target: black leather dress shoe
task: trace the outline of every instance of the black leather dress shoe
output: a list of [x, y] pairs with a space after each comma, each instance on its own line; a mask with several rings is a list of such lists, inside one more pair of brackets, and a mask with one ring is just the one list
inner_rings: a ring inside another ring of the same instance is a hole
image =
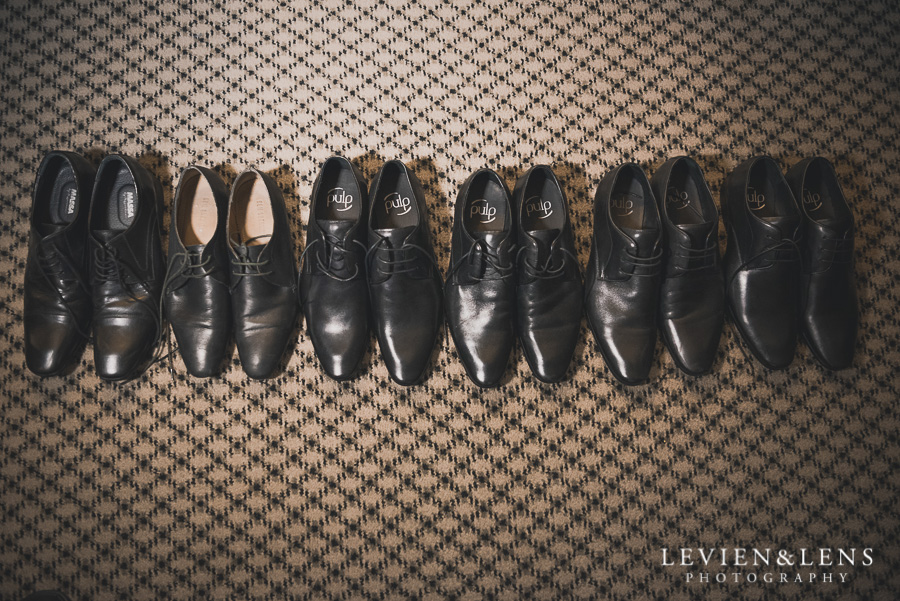
[[368, 315], [368, 288], [365, 270], [368, 207], [367, 188], [363, 175], [344, 157], [331, 157], [325, 163], [313, 187], [310, 212], [299, 280], [300, 301], [304, 312], [308, 331], [321, 365], [328, 376], [337, 380], [347, 380], [357, 371], [369, 342]]
[[463, 184], [456, 201], [451, 251], [451, 267], [444, 290], [447, 323], [462, 362], [470, 378], [479, 386], [492, 387], [498, 385], [507, 365], [515, 339], [515, 231], [509, 191], [500, 177], [490, 169], [480, 169]]
[[384, 164], [372, 186], [368, 227], [367, 269], [372, 316], [382, 355], [392, 379], [403, 385], [410, 385], [422, 378], [438, 335], [441, 322], [441, 279], [431, 244], [425, 195], [419, 180], [401, 161], [393, 160]]
[[568, 210], [568, 204], [561, 186], [550, 167], [539, 165], [533, 167], [517, 181], [514, 192], [517, 215], [517, 240], [519, 245], [516, 267], [517, 289], [517, 329], [523, 345], [526, 360], [537, 378], [548, 383], [558, 382], [564, 377], [572, 360], [580, 329], [583, 301], [583, 287]]
[[652, 364], [656, 341], [656, 319], [659, 303], [662, 258], [660, 217], [651, 187], [643, 171], [638, 165], [629, 163], [619, 166], [606, 175], [599, 185], [594, 202], [594, 234], [586, 281], [585, 305], [590, 325], [606, 363], [615, 377], [625, 384], [632, 385], [647, 381]]
[[803, 218], [801, 239], [802, 273], [800, 289], [800, 322], [801, 332], [808, 345], [821, 363], [830, 369], [837, 370], [849, 367], [853, 361], [858, 325], [858, 306], [853, 256], [854, 232], [853, 218], [838, 181], [833, 166], [825, 158], [812, 158], [801, 161], [789, 170], [786, 178], [800, 207]]
[[294, 329], [298, 311], [296, 284], [297, 274], [291, 233], [283, 196], [276, 183], [267, 175], [255, 169], [248, 169], [238, 176], [232, 188], [228, 212], [228, 232], [230, 253], [233, 326], [236, 344], [243, 369], [248, 376], [261, 380], [271, 375], [281, 361]]
[[29, 247], [24, 279], [24, 313], [26, 366], [34, 373], [41, 376], [56, 375], [69, 369], [79, 358], [89, 335], [92, 310], [89, 283], [89, 254], [87, 246], [87, 224], [90, 198], [95, 174], [94, 167], [84, 158], [74, 153], [55, 151], [48, 154], [40, 165], [34, 190], [30, 221]]
[[194, 377], [209, 377], [219, 372], [222, 366], [232, 321], [230, 301], [229, 276], [230, 269], [226, 230], [228, 198], [228, 191], [224, 182], [214, 171], [198, 166], [191, 166], [183, 172], [174, 200], [170, 223], [168, 264], [163, 299], [167, 319], [171, 325], [187, 370]]
[[94, 309], [94, 359], [98, 375], [103, 379], [113, 381], [136, 377], [148, 367], [161, 333], [160, 298], [165, 269], [160, 234], [160, 218], [163, 201], [162, 186], [158, 180], [133, 159], [120, 155], [109, 155], [99, 165], [94, 187], [90, 212], [90, 232], [94, 255], [91, 279]]
[[762, 156], [749, 159], [741, 164], [727, 177], [722, 189], [722, 205], [728, 240], [723, 264], [726, 290], [726, 309], [754, 356], [769, 369], [786, 368], [793, 360], [798, 334], [797, 306], [799, 302], [800, 258], [797, 242], [801, 220], [798, 207], [777, 163], [769, 157]]
[[659, 205], [663, 228], [664, 267], [660, 298], [659, 312], [660, 330], [664, 341], [677, 366], [688, 374], [697, 375], [709, 372], [716, 355], [724, 320], [724, 289], [718, 247], [718, 211], [700, 167], [689, 156], [670, 159], [658, 169], [651, 180], [651, 186]]

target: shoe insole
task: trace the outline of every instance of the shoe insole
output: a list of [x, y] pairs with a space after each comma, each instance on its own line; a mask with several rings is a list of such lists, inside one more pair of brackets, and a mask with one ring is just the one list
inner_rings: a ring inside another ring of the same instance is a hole
[[844, 209], [845, 203], [842, 199], [842, 194], [838, 182], [826, 165], [818, 161], [813, 161], [808, 168], [804, 180], [802, 198], [798, 199], [810, 219], [818, 221], [849, 217]]
[[180, 187], [180, 196], [177, 200], [178, 204], [178, 209], [176, 217], [178, 234], [183, 245], [190, 246], [205, 245], [209, 243], [215, 233], [218, 221], [217, 207], [214, 194], [207, 179], [195, 171], [191, 171]]
[[759, 160], [751, 168], [748, 179], [746, 193], [746, 202], [751, 212], [761, 219], [768, 220], [776, 219], [794, 213], [791, 207], [787, 205], [785, 200], [790, 198], [786, 185], [780, 172], [774, 173], [776, 168], [767, 160]]
[[697, 225], [707, 223], [711, 220], [704, 215], [704, 206], [711, 202], [707, 191], [699, 182], [696, 174], [683, 162], [677, 162], [670, 175], [666, 192], [665, 202], [666, 212], [671, 222], [676, 225]]
[[494, 179], [491, 173], [484, 172], [474, 179], [469, 188], [466, 205], [463, 209], [463, 217], [465, 228], [473, 237], [478, 237], [483, 234], [502, 232], [506, 230], [508, 208], [506, 194], [501, 184]]
[[374, 199], [374, 205], [372, 209], [372, 228], [378, 230], [387, 230], [405, 228], [413, 228], [418, 225], [419, 219], [418, 209], [411, 183], [407, 174], [398, 166], [391, 164], [384, 169]]
[[126, 164], [116, 161], [103, 169], [99, 198], [106, 202], [106, 213], [102, 215], [99, 229], [114, 231], [123, 231], [128, 229], [134, 221], [138, 208], [135, 182]]
[[57, 230], [74, 221], [78, 213], [80, 201], [78, 193], [77, 181], [73, 170], [69, 163], [61, 159], [54, 160], [46, 167], [36, 195], [35, 210], [35, 224], [40, 228], [47, 226], [46, 230]]
[[234, 193], [232, 212], [231, 234], [233, 239], [240, 244], [248, 246], [264, 245], [268, 243], [274, 231], [274, 220], [269, 193], [264, 181], [259, 177], [252, 175], [242, 179]]
[[625, 168], [620, 170], [611, 194], [610, 214], [614, 222], [618, 227], [633, 230], [639, 230], [645, 227], [645, 216], [646, 192], [642, 179], [634, 170]]
[[552, 230], [560, 230], [564, 227], [566, 219], [565, 213], [566, 209], [558, 184], [551, 174], [541, 169], [532, 172], [528, 179], [524, 192], [524, 199], [521, 217], [523, 229], [527, 231]]
[[339, 221], [343, 220], [356, 222], [360, 218], [362, 209], [362, 201], [358, 184], [350, 166], [337, 161], [329, 161], [326, 165], [321, 178], [318, 189], [318, 198], [314, 199], [315, 215], [316, 220]]

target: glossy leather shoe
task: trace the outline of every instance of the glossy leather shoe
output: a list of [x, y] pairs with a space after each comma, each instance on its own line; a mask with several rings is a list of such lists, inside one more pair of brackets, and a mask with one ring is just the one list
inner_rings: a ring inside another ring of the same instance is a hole
[[509, 191], [500, 177], [490, 169], [480, 169], [463, 184], [456, 201], [451, 247], [451, 267], [444, 290], [447, 323], [462, 362], [470, 378], [479, 386], [492, 387], [498, 385], [507, 366], [515, 338], [515, 231]]
[[426, 369], [438, 335], [441, 322], [441, 279], [431, 244], [425, 195], [419, 180], [401, 161], [393, 160], [384, 164], [371, 188], [368, 238], [367, 269], [372, 316], [382, 355], [392, 379], [403, 385], [410, 385], [421, 379]]
[[232, 188], [228, 212], [228, 242], [230, 251], [233, 328], [237, 347], [243, 369], [250, 378], [261, 379], [268, 378], [279, 365], [294, 329], [298, 311], [296, 286], [297, 276], [291, 232], [282, 193], [272, 178], [256, 169], [248, 169], [238, 176]]
[[801, 250], [802, 260], [802, 274], [800, 292], [800, 312], [801, 332], [808, 345], [821, 363], [830, 369], [837, 370], [849, 367], [852, 363], [856, 341], [859, 317], [853, 256], [854, 232], [853, 218], [838, 181], [833, 166], [825, 158], [811, 158], [801, 161], [788, 171], [786, 178], [800, 207], [803, 218]]
[[74, 153], [54, 150], [44, 158], [39, 168], [34, 190], [30, 221], [29, 249], [25, 272], [24, 299], [25, 354], [27, 368], [38, 376], [52, 376], [66, 371], [79, 359], [90, 333], [92, 308], [89, 284], [89, 254], [87, 246], [87, 222], [95, 169], [86, 159]]
[[663, 339], [676, 365], [683, 371], [692, 375], [704, 374], [711, 369], [718, 347], [724, 320], [724, 290], [718, 246], [718, 211], [701, 169], [694, 160], [688, 157], [671, 158], [658, 169], [651, 180], [651, 186], [659, 205], [663, 228], [664, 267], [659, 306], [659, 324]]
[[583, 287], [565, 195], [551, 167], [539, 165], [533, 167], [516, 182], [514, 194], [517, 216], [517, 239], [519, 246], [516, 265], [517, 291], [517, 330], [522, 342], [526, 359], [533, 373], [538, 379], [549, 383], [558, 382], [565, 376], [573, 357], [580, 330], [583, 304]]
[[368, 288], [365, 269], [368, 205], [366, 181], [356, 167], [343, 157], [331, 157], [325, 163], [313, 187], [309, 218], [299, 280], [300, 299], [310, 337], [321, 365], [328, 376], [339, 381], [348, 379], [356, 372], [366, 351], [369, 340], [368, 315]]
[[226, 230], [228, 198], [227, 187], [217, 173], [203, 167], [191, 166], [183, 172], [175, 196], [170, 223], [168, 263], [163, 299], [166, 317], [171, 325], [188, 373], [196, 377], [209, 377], [219, 372], [223, 363], [232, 320], [230, 302], [229, 275], [230, 269]]
[[120, 155], [109, 155], [102, 161], [97, 171], [90, 211], [90, 235], [94, 253], [91, 279], [94, 309], [94, 359], [98, 375], [103, 379], [113, 381], [132, 378], [144, 371], [149, 364], [162, 332], [160, 297], [165, 271], [160, 232], [160, 219], [163, 202], [162, 186], [158, 180], [133, 159]]
[[606, 175], [597, 189], [594, 204], [594, 227], [592, 249], [587, 273], [585, 302], [589, 323], [609, 369], [618, 380], [630, 386], [647, 381], [652, 364], [656, 342], [656, 319], [659, 302], [662, 254], [661, 226], [658, 208], [650, 185], [643, 171], [638, 165], [629, 163], [619, 166]]
[[741, 164], [727, 177], [722, 189], [722, 205], [728, 240], [723, 264], [726, 290], [726, 308], [746, 344], [761, 363], [771, 369], [786, 368], [793, 360], [799, 329], [797, 310], [799, 301], [800, 259], [797, 243], [801, 219], [798, 207], [777, 163], [769, 157], [761, 156], [749, 159]]

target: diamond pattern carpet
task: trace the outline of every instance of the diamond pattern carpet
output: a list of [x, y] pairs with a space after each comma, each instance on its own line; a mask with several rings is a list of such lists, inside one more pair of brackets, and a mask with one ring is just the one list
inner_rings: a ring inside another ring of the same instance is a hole
[[[531, 2], [523, 0], [300, 2], [260, 0], [136, 3], [11, 0], [0, 4], [0, 339], [0, 600], [18, 600], [34, 589], [58, 587], [80, 600], [221, 599], [801, 599], [894, 600], [900, 587], [900, 470], [898, 374], [900, 367], [900, 172], [900, 6], [888, 1]], [[750, 155], [771, 154], [786, 168], [804, 156], [823, 155], [834, 162], [856, 219], [861, 328], [855, 367], [837, 374], [822, 369], [802, 343], [790, 369], [770, 373], [753, 360], [727, 324], [713, 374], [693, 379], [680, 373], [660, 344], [651, 384], [627, 389], [613, 380], [585, 327], [569, 379], [557, 386], [538, 383], [518, 350], [502, 388], [483, 392], [468, 381], [446, 332], [426, 383], [407, 389], [392, 383], [374, 345], [362, 376], [343, 385], [324, 378], [303, 329], [282, 373], [262, 384], [245, 378], [235, 356], [223, 377], [190, 379], [180, 363], [156, 365], [133, 383], [101, 383], [88, 349], [74, 374], [40, 381], [23, 368], [22, 286], [31, 185], [42, 155], [54, 148], [77, 150], [97, 161], [108, 151], [135, 155], [163, 181], [168, 207], [180, 170], [195, 162], [213, 167], [229, 180], [249, 164], [273, 173], [286, 195], [299, 256], [312, 182], [325, 157], [343, 153], [372, 178], [384, 159], [401, 158], [425, 183], [439, 263], [447, 270], [452, 208], [458, 186], [475, 168], [493, 166], [510, 184], [533, 163], [551, 163], [567, 189], [582, 262], [588, 261], [593, 191], [606, 170], [629, 159], [652, 171], [671, 155], [696, 156], [716, 196], [726, 172]], [[872, 549], [873, 565], [845, 567], [846, 582], [794, 582], [795, 567], [788, 582], [715, 582], [715, 574], [766, 570], [712, 567], [709, 583], [687, 580], [698, 567], [663, 567], [662, 548]]]

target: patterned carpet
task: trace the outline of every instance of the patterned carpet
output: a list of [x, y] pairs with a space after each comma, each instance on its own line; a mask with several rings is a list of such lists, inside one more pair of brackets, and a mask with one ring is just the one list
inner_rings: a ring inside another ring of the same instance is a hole
[[[78, 600], [223, 599], [815, 599], [894, 600], [900, 587], [900, 409], [898, 405], [900, 269], [900, 9], [896, 2], [644, 1], [634, 5], [490, 0], [404, 4], [388, 1], [111, 3], [12, 0], [0, 4], [0, 134], [0, 600], [17, 600], [36, 588], [61, 587]], [[135, 155], [164, 182], [168, 206], [179, 172], [193, 162], [213, 166], [228, 179], [250, 164], [272, 172], [286, 193], [299, 256], [313, 179], [325, 157], [338, 153], [352, 158], [371, 179], [384, 159], [399, 158], [411, 165], [426, 185], [439, 263], [447, 270], [452, 205], [459, 184], [479, 166], [495, 167], [510, 184], [533, 163], [552, 163], [570, 198], [582, 263], [588, 260], [593, 191], [606, 170], [629, 159], [652, 171], [668, 157], [687, 153], [699, 159], [716, 197], [725, 173], [750, 155], [769, 153], [785, 166], [817, 153], [834, 161], [856, 218], [861, 330], [856, 367], [834, 375], [821, 368], [802, 344], [790, 369], [773, 374], [752, 361], [728, 324], [713, 375], [693, 379], [680, 374], [660, 345], [651, 384], [628, 389], [613, 381], [585, 327], [569, 380], [553, 387], [533, 379], [519, 349], [502, 388], [483, 392], [469, 382], [445, 332], [428, 382], [408, 389], [392, 384], [374, 346], [363, 376], [343, 385], [324, 378], [303, 330], [282, 374], [262, 384], [245, 378], [235, 357], [224, 376], [203, 382], [159, 364], [130, 384], [100, 383], [88, 349], [78, 370], [66, 378], [39, 380], [24, 370], [22, 296], [30, 190], [41, 156], [51, 148], [76, 149], [98, 161], [107, 151]], [[663, 567], [662, 548], [680, 558], [680, 548], [872, 550], [873, 565], [774, 568], [790, 581], [763, 583], [764, 568]]]

